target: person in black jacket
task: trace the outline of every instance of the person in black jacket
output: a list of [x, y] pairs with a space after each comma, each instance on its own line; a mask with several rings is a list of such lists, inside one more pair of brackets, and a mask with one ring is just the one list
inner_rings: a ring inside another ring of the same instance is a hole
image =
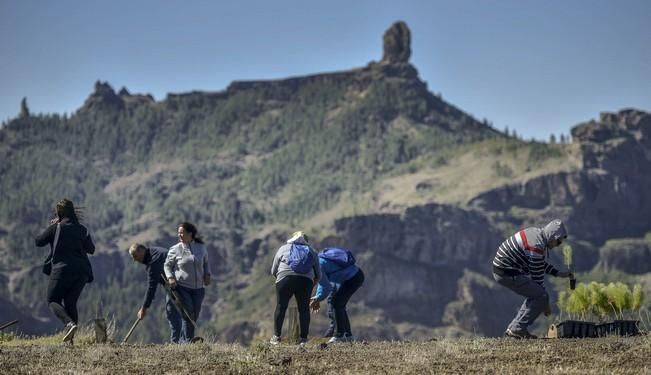
[[[161, 247], [147, 247], [138, 243], [133, 243], [129, 249], [129, 253], [134, 261], [144, 264], [146, 266], [148, 287], [144, 297], [144, 301], [137, 313], [137, 317], [141, 320], [145, 317], [147, 309], [150, 307], [159, 284], [163, 285], [165, 280], [161, 278], [164, 272], [164, 264], [167, 256], [168, 250]], [[172, 343], [178, 343], [180, 339], [182, 319], [180, 314], [168, 296], [166, 297], [166, 311], [167, 317], [171, 330], [171, 337], [170, 339]]]
[[47, 300], [49, 308], [66, 326], [63, 342], [71, 342], [77, 329], [78, 319], [77, 302], [86, 283], [91, 282], [93, 278], [92, 269], [87, 254], [94, 254], [95, 248], [88, 229], [80, 223], [80, 211], [75, 208], [73, 202], [66, 198], [56, 204], [56, 218], [51, 221], [51, 225], [41, 234], [35, 238], [36, 246], [41, 247], [49, 244], [51, 248], [48, 267], [44, 268], [44, 272], [49, 271], [49, 279], [47, 291]]

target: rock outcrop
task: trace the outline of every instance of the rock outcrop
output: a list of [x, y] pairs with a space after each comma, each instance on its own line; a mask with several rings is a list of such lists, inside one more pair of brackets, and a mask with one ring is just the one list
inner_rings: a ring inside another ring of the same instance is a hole
[[124, 102], [122, 98], [116, 94], [112, 87], [106, 82], [96, 81], [94, 91], [86, 100], [80, 111], [121, 111], [124, 107]]
[[638, 139], [651, 136], [651, 114], [635, 109], [625, 109], [615, 113], [605, 112], [601, 113], [599, 121], [591, 121], [577, 125], [571, 131], [574, 140], [583, 143], [604, 143], [622, 137], [633, 137]]
[[393, 24], [390, 28], [385, 31], [383, 38], [383, 53], [382, 62], [391, 64], [400, 63], [408, 63], [411, 53], [411, 34], [409, 28], [405, 22], [400, 21]]

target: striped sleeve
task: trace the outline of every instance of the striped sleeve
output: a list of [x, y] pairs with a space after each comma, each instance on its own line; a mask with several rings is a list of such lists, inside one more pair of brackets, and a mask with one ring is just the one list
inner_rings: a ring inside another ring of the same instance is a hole
[[539, 259], [537, 258], [529, 258], [531, 280], [541, 285], [544, 285], [545, 269], [546, 264], [543, 257]]
[[550, 264], [545, 262], [545, 272], [546, 274], [550, 274], [554, 276], [557, 276], [558, 272], [559, 272], [554, 266]]

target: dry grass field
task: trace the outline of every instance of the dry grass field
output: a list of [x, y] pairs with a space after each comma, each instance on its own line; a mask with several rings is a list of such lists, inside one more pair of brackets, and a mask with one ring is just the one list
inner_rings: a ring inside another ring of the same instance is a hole
[[519, 340], [503, 338], [437, 339], [421, 342], [365, 342], [324, 345], [324, 339], [312, 339], [304, 349], [294, 345], [271, 346], [265, 342], [258, 342], [249, 347], [216, 343], [208, 343], [185, 345], [129, 345], [109, 344], [97, 345], [82, 341], [73, 346], [64, 346], [56, 340], [29, 340], [17, 339], [0, 342], [0, 372], [4, 374], [74, 373], [81, 374], [120, 374], [124, 373], [187, 374], [221, 373], [238, 374], [422, 374], [460, 373], [526, 374], [541, 373], [572, 374], [651, 374], [651, 336], [613, 337], [594, 339], [559, 339]]

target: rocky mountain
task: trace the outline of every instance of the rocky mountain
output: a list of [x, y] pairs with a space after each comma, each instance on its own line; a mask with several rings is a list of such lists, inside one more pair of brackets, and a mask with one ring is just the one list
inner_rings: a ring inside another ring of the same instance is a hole
[[[575, 253], [576, 271], [616, 270], [644, 277], [648, 276], [649, 188], [651, 114], [628, 109], [573, 127], [571, 144], [530, 143], [505, 135], [430, 92], [409, 61], [411, 34], [406, 24], [398, 22], [384, 33], [382, 59], [353, 70], [268, 81], [235, 81], [224, 91], [169, 94], [163, 101], [98, 82], [81, 108], [71, 116], [23, 114], [0, 128], [0, 268], [0, 321], [18, 318], [23, 322], [14, 329], [31, 334], [49, 332], [59, 328], [44, 303], [46, 281], [39, 266], [48, 251], [34, 247], [33, 237], [44, 228], [54, 202], [66, 196], [86, 208], [85, 223], [92, 228], [98, 251], [92, 258], [96, 281], [87, 287], [80, 302], [82, 320], [106, 313], [117, 323], [117, 336], [123, 335], [138, 308], [145, 289], [143, 268], [131, 262], [125, 251], [132, 241], [168, 247], [175, 243], [176, 224], [185, 220], [195, 222], [206, 240], [216, 283], [209, 288], [200, 320], [203, 335], [213, 335], [221, 340], [246, 342], [269, 334], [274, 304], [273, 279], [267, 274], [272, 256], [291, 231], [300, 228], [311, 233], [317, 247], [340, 244], [353, 250], [366, 274], [366, 282], [349, 307], [357, 333], [368, 338], [421, 338], [436, 335], [499, 335], [519, 301], [507, 291], [497, 287], [490, 277], [490, 261], [503, 237], [524, 226], [539, 225], [556, 216], [566, 221]], [[145, 341], [164, 341], [168, 331], [159, 301], [133, 339]], [[326, 325], [324, 316], [313, 319], [313, 334]]]

